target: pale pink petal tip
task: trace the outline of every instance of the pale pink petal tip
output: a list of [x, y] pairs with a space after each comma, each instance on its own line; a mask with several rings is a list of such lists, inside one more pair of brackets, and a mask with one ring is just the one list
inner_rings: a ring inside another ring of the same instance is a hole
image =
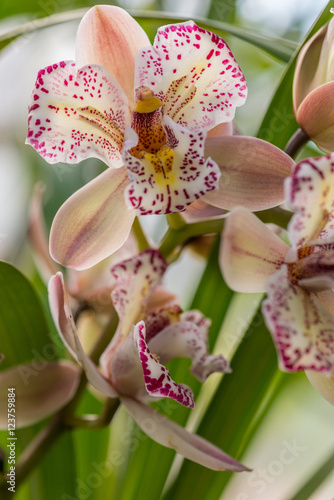
[[246, 467], [203, 438], [187, 431], [187, 430], [158, 413], [149, 406], [141, 403], [133, 399], [122, 397], [122, 402], [132, 417], [145, 433], [161, 445], [171, 448], [184, 457], [212, 470], [223, 471], [241, 472], [251, 470]]
[[284, 180], [292, 174], [295, 163], [286, 153], [265, 141], [253, 137], [237, 136], [215, 138], [207, 138], [205, 145], [205, 154], [218, 164], [221, 175], [219, 181], [218, 189], [207, 193], [202, 200], [219, 208], [230, 210], [238, 206], [242, 206], [252, 211], [264, 210], [278, 205], [285, 201]]
[[220, 264], [224, 278], [231, 289], [244, 293], [263, 292], [266, 290], [266, 283], [269, 277], [278, 270], [284, 262], [285, 256], [289, 248], [283, 241], [253, 214], [245, 209], [240, 207], [233, 210], [227, 218], [222, 240], [219, 259]]
[[50, 234], [50, 253], [56, 261], [67, 267], [82, 270], [91, 267], [112, 254], [118, 250], [128, 238], [135, 216], [135, 212], [127, 209], [124, 199], [124, 190], [128, 183], [127, 172], [123, 169], [108, 169], [76, 192], [61, 206], [54, 219]]
[[[31, 425], [53, 414], [59, 410], [72, 399], [78, 386], [80, 378], [80, 371], [78, 367], [69, 361], [40, 361], [19, 365], [0, 372], [0, 429], [7, 429], [10, 416], [15, 417], [15, 425], [17, 428]], [[15, 413], [11, 414], [11, 408], [8, 408], [8, 394], [12, 394], [15, 399]], [[9, 392], [9, 388], [14, 388], [14, 392]]]
[[150, 45], [150, 41], [145, 32], [140, 26], [124, 9], [111, 5], [96, 5], [87, 12], [80, 23], [77, 34], [76, 41], [76, 60], [79, 66], [90, 64], [97, 64], [102, 66], [108, 70], [111, 75], [116, 79], [125, 92], [130, 102], [134, 100], [134, 87], [135, 57], [138, 51], [142, 48]]
[[68, 349], [72, 355], [78, 362], [86, 372], [87, 378], [92, 385], [101, 392], [109, 397], [117, 397], [117, 394], [111, 384], [100, 372], [97, 367], [85, 353], [81, 344], [75, 325], [71, 309], [69, 305], [69, 300], [65, 288], [63, 277], [61, 273], [58, 273], [49, 280], [49, 299], [50, 307], [53, 319], [59, 334]]
[[305, 372], [310, 382], [320, 395], [321, 394], [330, 404], [334, 405], [334, 374], [332, 373], [327, 376], [321, 373], [317, 372], [313, 370], [306, 370]]

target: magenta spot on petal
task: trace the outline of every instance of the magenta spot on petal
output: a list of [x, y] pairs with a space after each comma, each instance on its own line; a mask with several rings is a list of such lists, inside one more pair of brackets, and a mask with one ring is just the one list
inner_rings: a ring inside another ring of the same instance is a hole
[[208, 60], [212, 57], [214, 53], [214, 49], [211, 49], [211, 50], [207, 56], [206, 59]]

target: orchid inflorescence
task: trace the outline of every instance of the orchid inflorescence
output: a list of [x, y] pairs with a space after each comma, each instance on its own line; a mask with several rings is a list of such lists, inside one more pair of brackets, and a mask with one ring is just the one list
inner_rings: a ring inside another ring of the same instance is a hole
[[[177, 357], [191, 358], [191, 373], [203, 383], [214, 371], [236, 377], [224, 356], [208, 354], [209, 319], [197, 310], [182, 312], [177, 297], [164, 288], [162, 281], [168, 267], [182, 252], [184, 246], [222, 229], [219, 262], [224, 280], [236, 292], [263, 292], [262, 314], [275, 343], [280, 369], [290, 372], [304, 370], [317, 390], [334, 405], [334, 152], [334, 134], [331, 103], [332, 85], [333, 20], [328, 23], [305, 44], [297, 60], [293, 89], [294, 109], [304, 142], [311, 139], [329, 155], [293, 161], [298, 151], [293, 139], [285, 152], [266, 141], [234, 133], [232, 124], [237, 107], [244, 105], [248, 93], [245, 78], [227, 44], [218, 36], [189, 22], [160, 27], [152, 46], [145, 32], [127, 12], [114, 6], [98, 6], [89, 10], [80, 23], [76, 44], [76, 61], [62, 61], [44, 68], [38, 74], [29, 109], [28, 143], [50, 164], [61, 162], [73, 164], [92, 157], [102, 160], [107, 167], [100, 175], [73, 194], [58, 210], [50, 230], [50, 256], [42, 229], [41, 196], [36, 192], [30, 219], [30, 236], [33, 247], [44, 264], [49, 280], [49, 302], [56, 329], [74, 360], [50, 363], [50, 373], [64, 375], [52, 408], [30, 408], [19, 422], [23, 427], [63, 407], [73, 397], [83, 371], [96, 394], [109, 400], [119, 399], [137, 423], [157, 442], [175, 449], [184, 456], [214, 470], [245, 471], [246, 467], [213, 445], [159, 414], [149, 404], [166, 396], [187, 407], [195, 406], [191, 388], [173, 380], [165, 364]], [[76, 319], [71, 309], [83, 304], [95, 313], [94, 322], [99, 332], [117, 314], [119, 324], [96, 360], [88, 355], [80, 315]], [[138, 224], [138, 215], [168, 216], [170, 228], [159, 248], [150, 245]], [[269, 218], [280, 205], [282, 227], [262, 222], [253, 212], [268, 210]], [[152, 431], [145, 429], [144, 422], [152, 417], [156, 423]], [[50, 391], [40, 379], [36, 378], [36, 390]], [[106, 299], [102, 308], [97, 306], [102, 291]], [[65, 277], [55, 261], [68, 269]]]

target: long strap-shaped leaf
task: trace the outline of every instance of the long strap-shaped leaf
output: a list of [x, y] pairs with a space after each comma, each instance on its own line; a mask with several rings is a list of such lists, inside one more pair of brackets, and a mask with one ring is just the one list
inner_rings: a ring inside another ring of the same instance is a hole
[[[277, 358], [271, 337], [264, 324], [263, 319], [259, 327], [259, 312], [250, 325], [244, 339], [237, 350], [232, 361], [232, 375], [224, 377], [198, 429], [198, 434], [213, 442], [232, 456], [240, 458], [242, 452], [241, 443], [261, 404], [273, 379], [277, 373]], [[185, 461], [173, 486], [166, 496], [164, 500], [180, 500], [186, 498], [204, 498], [208, 500], [218, 500], [230, 477], [230, 473], [217, 473], [189, 462]]]
[[334, 451], [320, 466], [304, 485], [290, 500], [308, 500], [311, 496], [317, 489], [334, 470]]
[[[267, 34], [256, 33], [246, 29], [218, 21], [210, 20], [204, 18], [192, 17], [193, 20], [202, 27], [206, 29], [215, 31], [219, 35], [224, 35], [228, 33], [262, 49], [285, 62], [289, 60], [296, 47], [295, 42], [273, 37]], [[64, 12], [28, 22], [6, 32], [0, 36], [0, 51], [18, 37], [35, 31], [39, 29], [70, 21], [81, 19], [85, 13], [87, 9], [80, 9]], [[155, 22], [159, 26], [166, 23], [170, 24], [182, 22], [189, 19], [183, 16], [175, 16], [175, 14], [150, 11], [129, 10], [129, 13], [139, 21], [148, 21]]]

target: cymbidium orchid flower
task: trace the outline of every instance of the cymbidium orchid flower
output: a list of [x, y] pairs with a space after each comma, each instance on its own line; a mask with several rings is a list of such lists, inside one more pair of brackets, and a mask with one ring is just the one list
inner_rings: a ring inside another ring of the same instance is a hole
[[334, 155], [304, 160], [297, 165], [293, 175], [287, 179], [285, 185], [288, 202], [296, 212], [289, 223], [288, 230], [291, 243], [291, 248], [265, 225], [244, 208], [236, 208], [228, 218], [224, 234], [221, 251], [221, 267], [226, 280], [232, 289], [243, 292], [267, 292], [267, 297], [263, 303], [262, 309], [267, 325], [273, 336], [278, 353], [281, 368], [287, 371], [309, 370], [330, 376], [334, 368], [334, 280]]
[[[233, 140], [233, 144], [219, 141], [232, 132], [231, 124], [236, 108], [245, 102], [247, 89], [244, 77], [226, 43], [216, 35], [195, 25], [192, 21], [160, 28], [152, 47], [142, 28], [122, 9], [112, 6], [98, 6], [88, 11], [79, 26], [76, 45], [76, 63], [66, 60], [39, 71], [29, 112], [29, 128], [27, 141], [50, 163], [62, 161], [72, 164], [89, 157], [97, 157], [111, 167], [72, 196], [59, 210], [51, 227], [50, 250], [55, 260], [69, 267], [80, 269], [89, 267], [116, 251], [127, 238], [136, 214], [163, 214], [182, 211], [194, 201], [214, 190], [215, 195], [207, 202], [225, 209], [249, 199], [254, 191], [240, 173], [239, 165], [246, 156], [253, 157], [257, 170], [256, 152], [263, 147], [263, 156], [280, 160], [272, 169], [269, 161], [265, 196], [256, 195], [258, 210], [276, 205], [282, 201], [281, 180], [290, 174], [285, 155], [263, 141], [249, 138], [250, 144]], [[234, 150], [234, 161], [228, 160], [229, 174], [232, 180], [236, 162], [236, 183], [219, 183], [221, 163], [226, 149]], [[251, 172], [253, 184], [258, 185], [258, 171]], [[229, 192], [228, 201], [223, 200]]]
[[69, 305], [61, 272], [51, 278], [49, 286], [50, 305], [54, 320], [60, 334], [73, 356], [85, 370], [89, 381], [94, 387], [107, 396], [113, 398], [119, 397], [122, 402], [139, 426], [156, 441], [177, 451], [186, 457], [212, 469], [239, 471], [246, 470], [246, 468], [217, 448], [203, 439], [190, 433], [156, 412], [147, 403], [158, 398], [169, 397], [188, 407], [194, 407], [193, 396], [189, 387], [173, 381], [164, 363], [175, 357], [189, 357], [192, 361], [192, 373], [203, 382], [211, 372], [230, 372], [229, 365], [222, 356], [214, 356], [207, 353], [207, 338], [209, 323], [198, 311], [190, 311], [181, 315], [179, 306], [165, 301], [156, 290], [166, 268], [166, 263], [156, 250], [148, 250], [135, 257], [112, 267], [112, 273], [114, 280], [113, 301], [120, 320], [115, 336], [101, 357], [99, 370], [86, 355], [80, 342]]
[[[334, 150], [334, 132], [332, 112], [333, 106], [334, 77], [333, 68], [334, 44], [334, 20], [332, 19], [319, 30], [314, 35], [303, 47], [297, 59], [293, 85], [293, 103], [295, 116], [298, 123], [312, 140], [321, 148], [325, 151], [330, 152]], [[330, 10], [334, 14], [334, 8]]]

